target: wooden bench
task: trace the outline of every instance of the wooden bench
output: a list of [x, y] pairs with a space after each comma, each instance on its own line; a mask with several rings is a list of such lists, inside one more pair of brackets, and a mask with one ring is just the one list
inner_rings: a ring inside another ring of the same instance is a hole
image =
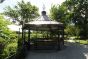
[[45, 39], [37, 39], [35, 40], [34, 40], [30, 43], [32, 43], [32, 47], [33, 45], [35, 49], [52, 49], [56, 47], [57, 45], [57, 41], [55, 40], [47, 39], [49, 40]]

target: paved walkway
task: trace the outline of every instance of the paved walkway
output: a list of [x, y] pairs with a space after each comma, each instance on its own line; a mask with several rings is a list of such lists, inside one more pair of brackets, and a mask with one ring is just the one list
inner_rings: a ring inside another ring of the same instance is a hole
[[66, 48], [62, 49], [64, 50], [58, 51], [53, 50], [55, 51], [53, 51], [47, 50], [49, 51], [30, 51], [27, 57], [25, 58], [28, 59], [88, 59], [88, 45], [81, 45], [74, 43], [67, 43], [69, 44], [65, 44], [67, 45]]

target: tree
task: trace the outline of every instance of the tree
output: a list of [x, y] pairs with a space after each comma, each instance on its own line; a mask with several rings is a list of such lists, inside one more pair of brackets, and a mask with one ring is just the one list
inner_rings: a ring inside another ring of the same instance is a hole
[[17, 18], [20, 16], [18, 12], [18, 10], [14, 9], [13, 9], [9, 6], [8, 5], [5, 9], [5, 10], [4, 14], [7, 15], [7, 16], [13, 18], [11, 19], [16, 19], [17, 21], [21, 21]]
[[88, 1], [86, 0], [70, 0], [70, 3], [68, 3], [68, 6], [71, 6], [73, 8], [72, 19], [72, 20], [75, 25], [76, 26], [80, 28], [80, 36], [83, 37], [87, 38], [88, 37], [87, 33], [88, 35], [88, 30], [87, 32], [88, 28], [88, 15], [87, 17], [88, 13], [88, 8], [87, 4], [88, 6]]
[[55, 20], [61, 22], [65, 24], [63, 25], [66, 25], [71, 22], [69, 20], [71, 19], [69, 19], [71, 12], [70, 14], [67, 10], [67, 6], [64, 4], [60, 5], [53, 5], [50, 10], [50, 17]]
[[[61, 21], [66, 24], [74, 23], [72, 24], [76, 25], [74, 26], [80, 29], [80, 33], [79, 33], [81, 37], [83, 37], [87, 38], [88, 37], [87, 33], [88, 35], [88, 30], [87, 32], [88, 28], [88, 15], [87, 17], [88, 13], [88, 8], [87, 4], [88, 6], [88, 1], [86, 0], [66, 0], [66, 1], [62, 3], [63, 4], [58, 7], [53, 7], [55, 6], [51, 7], [51, 13], [50, 11], [51, 15], [52, 18], [57, 20], [60, 19], [60, 21]], [[64, 8], [63, 9], [63, 7], [64, 7]], [[62, 8], [62, 9], [61, 10], [61, 8]], [[60, 10], [62, 11], [59, 11]], [[57, 17], [58, 16], [60, 17]]]
[[17, 2], [19, 3], [13, 7], [15, 8], [12, 8], [9, 6], [6, 8], [4, 14], [13, 18], [16, 18], [14, 19], [20, 21], [19, 18], [20, 16], [21, 20], [24, 20], [26, 22], [30, 21], [30, 19], [37, 17], [39, 15], [38, 12], [38, 8], [35, 6], [30, 4], [32, 3], [28, 2], [26, 4], [23, 0], [21, 2]]

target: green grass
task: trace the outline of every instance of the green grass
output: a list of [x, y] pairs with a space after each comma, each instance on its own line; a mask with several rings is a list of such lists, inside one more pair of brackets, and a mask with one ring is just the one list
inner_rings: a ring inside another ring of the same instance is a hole
[[[88, 44], [88, 40], [73, 40], [73, 42], [83, 44]], [[66, 42], [71, 42], [68, 40], [63, 40]]]
[[80, 43], [81, 44], [88, 44], [88, 40], [75, 40], [75, 41]]
[[63, 41], [70, 42], [71, 39], [73, 41], [71, 42], [83, 44], [88, 44], [88, 39], [80, 39], [80, 37], [74, 36], [70, 36], [72, 37], [68, 37], [64, 38], [67, 39]]

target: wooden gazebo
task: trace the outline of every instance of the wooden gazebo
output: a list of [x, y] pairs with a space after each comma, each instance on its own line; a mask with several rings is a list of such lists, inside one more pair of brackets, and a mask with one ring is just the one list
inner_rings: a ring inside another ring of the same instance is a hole
[[[61, 49], [62, 46], [64, 46], [64, 28], [63, 23], [62, 23], [55, 21], [50, 20], [50, 18], [46, 15], [46, 11], [42, 11], [42, 15], [36, 19], [27, 23], [25, 23], [23, 24], [22, 33], [22, 37], [25, 43], [26, 41], [28, 44], [29, 49], [32, 49], [29, 47], [34, 46], [34, 49], [40, 49], [44, 47], [46, 50], [46, 48], [50, 48], [51, 50], [50, 46], [51, 47], [58, 49]], [[36, 35], [36, 37], [35, 38], [31, 37], [34, 35], [31, 33], [36, 32], [37, 32]], [[28, 37], [26, 38], [24, 37], [26, 37], [25, 30], [29, 30], [28, 31], [27, 35], [28, 33]], [[25, 39], [29, 38], [28, 39], [28, 40]]]

